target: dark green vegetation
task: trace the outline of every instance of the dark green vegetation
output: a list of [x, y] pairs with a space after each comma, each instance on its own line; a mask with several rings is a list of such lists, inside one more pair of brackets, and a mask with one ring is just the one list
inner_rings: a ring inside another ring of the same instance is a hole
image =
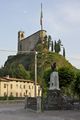
[[[77, 69], [70, 64], [65, 58], [65, 48], [64, 51], [64, 55], [61, 55], [59, 54], [60, 50], [61, 42], [60, 40], [56, 42], [55, 43], [55, 52], [53, 52], [53, 42], [51, 42], [51, 38], [50, 35], [47, 42], [47, 37], [45, 37], [44, 44], [38, 43], [35, 48], [38, 52], [37, 59], [37, 66], [38, 82], [41, 86], [42, 87], [43, 85], [43, 91], [45, 94], [49, 85], [50, 75], [51, 71], [52, 72], [51, 68], [51, 64], [55, 62], [56, 62], [57, 66], [57, 71], [59, 72], [59, 76], [60, 88], [65, 95], [76, 97], [78, 98], [79, 97], [80, 99], [80, 70]], [[0, 70], [0, 76], [2, 77], [8, 75], [11, 77], [21, 78], [35, 80], [35, 53], [33, 52], [31, 53], [29, 53], [19, 54], [12, 57], [9, 57], [7, 61], [5, 63], [4, 68], [3, 66]], [[50, 53], [49, 51], [49, 45], [50, 41], [52, 44], [52, 48]]]

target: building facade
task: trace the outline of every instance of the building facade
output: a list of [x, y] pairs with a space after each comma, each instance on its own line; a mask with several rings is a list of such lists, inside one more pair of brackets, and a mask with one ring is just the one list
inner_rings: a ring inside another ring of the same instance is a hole
[[[34, 94], [35, 90], [34, 82], [30, 80], [28, 80], [13, 78], [6, 77], [4, 78], [0, 78], [0, 96], [2, 97], [7, 96], [11, 96], [11, 95], [15, 97], [25, 97], [26, 95], [30, 97], [34, 97], [35, 93]], [[41, 92], [40, 85], [37, 84], [36, 87], [36, 96], [41, 96]]]
[[40, 30], [35, 33], [27, 37], [25, 37], [25, 33], [23, 31], [19, 31], [18, 34], [18, 53], [29, 51], [30, 51], [34, 50], [37, 43], [39, 42], [43, 43], [43, 40], [46, 35], [46, 31], [44, 30]]

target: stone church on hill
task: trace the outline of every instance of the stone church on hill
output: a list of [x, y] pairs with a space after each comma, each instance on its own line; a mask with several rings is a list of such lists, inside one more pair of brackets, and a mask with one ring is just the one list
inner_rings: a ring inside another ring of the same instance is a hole
[[27, 51], [31, 51], [35, 50], [35, 47], [38, 42], [43, 43], [44, 38], [46, 35], [46, 31], [44, 30], [40, 30], [27, 37], [25, 37], [25, 33], [23, 31], [19, 31], [18, 34], [18, 53], [26, 52]]
[[39, 42], [43, 44], [45, 36], [46, 36], [46, 32], [47, 31], [43, 30], [43, 17], [42, 6], [42, 2], [41, 4], [41, 13], [40, 20], [41, 30], [38, 31], [27, 37], [25, 37], [25, 33], [23, 31], [19, 31], [18, 34], [18, 53], [26, 52], [27, 51], [31, 51], [35, 50], [35, 47], [38, 42]]

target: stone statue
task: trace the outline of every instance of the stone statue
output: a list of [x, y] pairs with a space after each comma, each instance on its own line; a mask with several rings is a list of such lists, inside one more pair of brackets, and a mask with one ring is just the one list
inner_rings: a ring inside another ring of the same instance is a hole
[[52, 64], [51, 67], [53, 72], [50, 74], [50, 85], [49, 90], [56, 90], [54, 89], [59, 90], [60, 90], [59, 87], [59, 76], [57, 71], [56, 73], [56, 62]]
[[56, 63], [55, 61], [52, 65], [51, 63], [51, 67], [52, 71], [56, 71]]

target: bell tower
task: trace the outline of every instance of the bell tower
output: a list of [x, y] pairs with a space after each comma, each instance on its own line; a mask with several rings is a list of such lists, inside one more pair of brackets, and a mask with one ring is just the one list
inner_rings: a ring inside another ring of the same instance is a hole
[[25, 37], [25, 35], [23, 31], [19, 31], [18, 34], [18, 54], [21, 53], [23, 47], [22, 46], [22, 42], [21, 42]]
[[19, 31], [18, 34], [18, 41], [22, 40], [23, 38], [24, 40], [25, 34], [24, 36], [24, 31]]

